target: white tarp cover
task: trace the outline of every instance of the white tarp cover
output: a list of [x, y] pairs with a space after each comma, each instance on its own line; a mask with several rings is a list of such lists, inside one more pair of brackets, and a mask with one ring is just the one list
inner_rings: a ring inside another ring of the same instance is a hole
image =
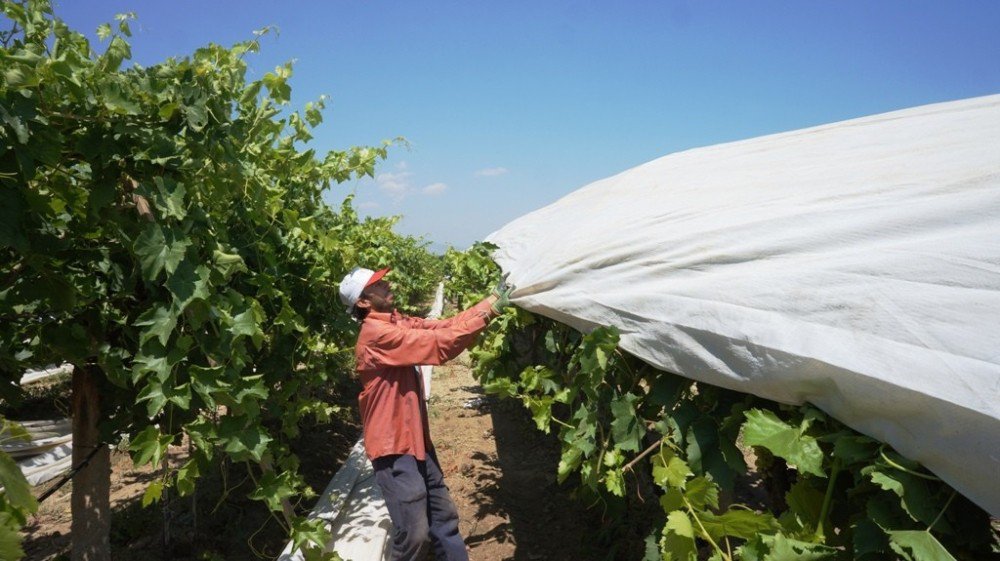
[[916, 108], [672, 154], [579, 189], [551, 205], [515, 220], [487, 238], [499, 246], [495, 258], [516, 286], [514, 304], [586, 331], [602, 324], [621, 329], [621, 347], [656, 367], [702, 381], [791, 404], [813, 403], [855, 429], [886, 442], [908, 457], [919, 461], [992, 514], [1000, 515], [1000, 228], [1000, 94]]
[[[426, 317], [428, 319], [439, 319], [443, 311], [444, 299], [444, 282], [440, 282], [437, 287], [435, 294], [435, 299], [429, 312]], [[431, 394], [431, 381], [433, 370], [433, 366], [429, 365], [423, 365], [418, 367], [423, 380], [424, 392], [424, 399], [429, 401]]]
[[14, 458], [26, 458], [41, 454], [66, 443], [72, 443], [72, 424], [69, 418], [58, 419], [25, 421], [14, 421], [22, 426], [29, 434], [31, 439], [27, 441], [10, 438], [7, 430], [0, 431], [0, 440], [4, 441], [0, 448], [4, 452]]
[[45, 368], [34, 370], [27, 370], [23, 375], [20, 381], [20, 385], [24, 385], [47, 380], [51, 378], [62, 376], [68, 376], [72, 374], [73, 368], [72, 364], [65, 363], [60, 365], [51, 365]]
[[67, 442], [49, 449], [42, 453], [17, 462], [20, 469], [30, 485], [36, 486], [46, 482], [70, 470], [72, 466], [72, 442]]
[[[364, 451], [363, 439], [358, 439], [344, 464], [333, 477], [309, 516], [327, 521], [332, 537], [331, 541], [327, 544], [326, 551], [335, 551], [346, 561], [382, 561], [389, 558], [392, 526], [384, 500], [375, 481], [373, 468]], [[301, 551], [293, 548], [293, 543], [289, 542], [277, 561], [303, 561], [305, 557]]]

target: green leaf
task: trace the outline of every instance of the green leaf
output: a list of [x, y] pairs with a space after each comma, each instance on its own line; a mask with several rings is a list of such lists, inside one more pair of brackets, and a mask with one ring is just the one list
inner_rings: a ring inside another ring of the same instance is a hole
[[130, 27], [127, 20], [135, 19], [135, 15], [132, 11], [127, 13], [122, 13], [116, 14], [115, 18], [118, 23], [118, 27], [120, 32], [125, 36], [130, 37], [131, 33]]
[[779, 419], [772, 411], [753, 409], [745, 413], [747, 420], [743, 428], [744, 443], [753, 446], [762, 446], [802, 472], [818, 476], [826, 477], [822, 467], [824, 455], [815, 437], [804, 434], [802, 427], [795, 427]]
[[184, 259], [177, 267], [174, 272], [170, 274], [166, 283], [166, 288], [174, 295], [174, 303], [172, 308], [176, 305], [176, 309], [182, 311], [195, 299], [206, 299], [210, 295], [209, 288], [209, 269], [203, 265], [196, 266], [190, 259]]
[[303, 319], [300, 315], [296, 313], [294, 309], [287, 300], [282, 302], [282, 306], [281, 310], [274, 320], [272, 324], [284, 327], [283, 333], [289, 333], [293, 331], [299, 332], [303, 332], [307, 331], [307, 327], [303, 323]]
[[31, 487], [20, 469], [14, 461], [7, 453], [0, 451], [0, 483], [3, 487], [4, 498], [14, 507], [32, 513], [36, 512], [38, 507], [37, 502], [31, 493]]
[[770, 552], [764, 557], [764, 561], [816, 561], [833, 558], [838, 553], [837, 549], [820, 544], [814, 544], [791, 539], [779, 534], [773, 536], [767, 536], [763, 539], [770, 547]]
[[180, 104], [176, 102], [169, 102], [161, 105], [158, 111], [160, 118], [164, 120], [168, 120], [176, 113], [180, 106]]
[[230, 387], [230, 384], [225, 381], [223, 377], [225, 371], [223, 367], [211, 367], [191, 366], [189, 369], [192, 389], [203, 399], [210, 408], [214, 408], [216, 404], [213, 394], [220, 391], [224, 391]]
[[161, 412], [168, 401], [168, 398], [165, 392], [166, 390], [162, 382], [156, 379], [148, 379], [136, 398], [136, 402], [139, 403], [147, 402], [147, 416], [151, 419]]
[[655, 531], [647, 536], [644, 541], [644, 555], [641, 561], [662, 561], [656, 537], [658, 532]]
[[181, 496], [186, 496], [194, 492], [197, 478], [199, 477], [200, 472], [196, 459], [190, 459], [177, 471], [176, 480], [176, 486], [178, 491]]
[[625, 497], [625, 482], [623, 474], [620, 469], [612, 469], [605, 472], [604, 476], [604, 480], [606, 488], [610, 493], [618, 497]]
[[667, 521], [664, 528], [667, 531], [673, 532], [684, 537], [691, 538], [695, 537], [694, 529], [689, 516], [684, 511], [673, 511], [668, 514]]
[[833, 456], [841, 461], [841, 466], [845, 467], [857, 463], [870, 463], [873, 458], [877, 456], [879, 445], [877, 441], [862, 435], [846, 434], [835, 439]]
[[732, 490], [735, 481], [736, 473], [726, 457], [726, 453], [737, 462], [742, 463], [739, 473], [744, 473], [746, 469], [742, 456], [732, 440], [720, 435], [718, 420], [707, 416], [699, 419], [690, 425], [686, 435], [687, 449], [686, 459], [694, 473], [709, 473], [717, 484], [724, 489]]
[[681, 511], [673, 511], [668, 516], [668, 520], [664, 527], [660, 545], [666, 559], [672, 561], [697, 561], [697, 548], [692, 524], [687, 514]]
[[[27, 177], [33, 177], [37, 167], [58, 165], [62, 157], [63, 144], [64, 140], [58, 130], [51, 128], [33, 128], [28, 143], [16, 150], [15, 154], [22, 169], [22, 174]], [[47, 202], [55, 215], [66, 211], [66, 205], [75, 201], [66, 199], [59, 193], [51, 192]]]
[[[108, 45], [108, 49], [101, 58], [106, 72], [115, 72], [121, 65], [123, 61], [132, 58], [132, 49], [126, 41], [120, 37], [114, 37]], [[138, 112], [138, 108], [136, 108], [135, 112]]]
[[866, 518], [858, 521], [856, 525], [852, 528], [853, 550], [853, 558], [858, 560], [873, 559], [882, 559], [886, 557], [890, 546], [889, 545], [888, 538], [884, 531], [872, 520]]
[[155, 191], [152, 198], [163, 216], [174, 218], [179, 221], [184, 219], [187, 214], [187, 211], [184, 203], [187, 192], [183, 184], [179, 183], [168, 177], [154, 177]]
[[11, 66], [4, 70], [4, 80], [8, 88], [21, 88], [30, 86], [29, 78], [22, 67]]
[[259, 304], [251, 300], [243, 310], [232, 318], [229, 330], [234, 339], [244, 336], [249, 337], [254, 343], [259, 348], [263, 338], [263, 332], [261, 327], [261, 323], [263, 314], [259, 309]]
[[665, 488], [665, 490], [659, 501], [664, 512], [669, 512], [686, 508], [684, 503], [685, 497], [683, 493], [680, 489], [671, 487]]
[[649, 398], [653, 403], [662, 407], [666, 407], [671, 408], [681, 396], [684, 390], [692, 385], [691, 381], [680, 376], [667, 373], [658, 373], [653, 381], [652, 386], [649, 392]]
[[187, 423], [184, 428], [192, 443], [199, 454], [203, 454], [206, 460], [211, 460], [214, 454], [215, 448], [215, 439], [217, 435], [217, 429], [218, 423], [213, 420], [209, 420], [200, 414], [196, 421]]
[[706, 512], [699, 515], [702, 524], [708, 533], [714, 540], [719, 541], [725, 536], [735, 537], [745, 539], [750, 539], [761, 533], [777, 530], [777, 523], [771, 515], [766, 513], [757, 513], [749, 510], [739, 509], [731, 509], [721, 515], [717, 515]]
[[[106, 81], [101, 84], [101, 93], [103, 97], [104, 106], [113, 113], [120, 115], [137, 115], [141, 113], [141, 109], [140, 105], [131, 99], [128, 92], [125, 91], [121, 84], [115, 81]], [[112, 41], [112, 45], [116, 45], [120, 39], [116, 38]], [[121, 64], [119, 59], [117, 64]]]
[[684, 489], [687, 478], [693, 475], [688, 465], [670, 449], [666, 447], [661, 447], [660, 451], [652, 457], [653, 469], [653, 477], [656, 484], [662, 487], [672, 487], [680, 489]]
[[785, 496], [790, 515], [794, 518], [794, 523], [799, 530], [815, 530], [821, 511], [825, 493], [812, 486], [810, 480], [803, 478], [795, 482]]
[[231, 394], [220, 394], [217, 399], [222, 403], [238, 409], [242, 411], [248, 411], [255, 416], [259, 411], [258, 401], [267, 399], [269, 393], [267, 388], [264, 384], [262, 375], [243, 377], [234, 388], [230, 389]]
[[184, 344], [185, 338], [179, 338], [169, 351], [157, 340], [152, 340], [147, 344], [143, 345], [142, 351], [136, 356], [133, 362], [131, 377], [133, 384], [139, 384], [145, 373], [152, 373], [154, 379], [164, 382], [169, 378], [175, 366], [184, 359], [188, 349]]
[[890, 493], [877, 493], [870, 496], [866, 503], [866, 511], [867, 518], [871, 520], [882, 529], [905, 529], [914, 527], [912, 519], [901, 506], [898, 498]]
[[582, 371], [588, 374], [598, 374], [607, 370], [608, 358], [616, 349], [619, 339], [619, 331], [613, 327], [600, 327], [585, 336], [577, 351], [577, 355]]
[[246, 88], [241, 92], [239, 100], [240, 104], [245, 105], [249, 105], [255, 102], [263, 86], [263, 82], [259, 81], [255, 81], [246, 86]]
[[99, 25], [96, 31], [96, 34], [99, 40], [103, 41], [110, 37], [112, 32], [110, 25], [108, 23], [104, 23]]
[[294, 547], [305, 547], [308, 543], [325, 549], [330, 540], [330, 535], [327, 529], [328, 522], [320, 518], [309, 518], [301, 517], [293, 520], [292, 525], [291, 539]]
[[167, 452], [169, 444], [174, 438], [170, 435], [163, 435], [157, 427], [150, 425], [132, 439], [129, 448], [133, 453], [132, 456], [135, 467], [141, 467], [147, 464], [159, 467], [162, 459]]
[[167, 390], [164, 393], [169, 402], [173, 403], [181, 408], [181, 409], [186, 410], [190, 408], [190, 403], [192, 395], [190, 384], [185, 383], [175, 386], [168, 386], [163, 389]]
[[719, 498], [719, 486], [704, 476], [698, 476], [687, 482], [684, 496], [694, 509], [699, 510], [706, 510], [706, 508], [717, 509]]
[[140, 345], [144, 345], [150, 339], [155, 338], [159, 341], [161, 345], [166, 346], [176, 326], [178, 318], [178, 311], [174, 305], [159, 305], [148, 310], [138, 317], [134, 324], [137, 327], [148, 327], [140, 334]]
[[612, 435], [616, 445], [620, 450], [638, 452], [641, 447], [641, 442], [644, 432], [642, 421], [637, 415], [635, 403], [641, 399], [632, 393], [628, 393], [610, 402], [610, 409], [614, 418], [611, 423]]
[[159, 501], [162, 495], [164, 484], [162, 480], [154, 480], [149, 485], [143, 495], [141, 503], [144, 508], [155, 502]]
[[273, 511], [282, 511], [282, 500], [293, 497], [296, 493], [293, 476], [288, 471], [277, 475], [275, 472], [269, 471], [264, 473], [258, 482], [257, 488], [251, 492], [250, 497], [252, 499], [265, 502], [269, 509]]
[[322, 99], [314, 103], [307, 103], [305, 109], [305, 118], [311, 127], [317, 127], [322, 121], [322, 116], [321, 111], [324, 105], [323, 100]]
[[17, 530], [17, 525], [13, 522], [9, 516], [4, 513], [0, 513], [0, 559], [12, 561], [18, 561], [26, 555], [21, 546], [21, 537]]
[[533, 420], [535, 421], [537, 429], [546, 433], [550, 433], [550, 426], [552, 418], [552, 406], [553, 398], [546, 396], [540, 399], [533, 399], [525, 396], [525, 403], [531, 412]]
[[[14, 131], [14, 136], [19, 144], [24, 145], [28, 143], [30, 138], [30, 132], [25, 120], [29, 115], [19, 115], [20, 112], [14, 107], [9, 112], [6, 106], [0, 104], [0, 120]], [[13, 70], [5, 72], [8, 78]], [[13, 193], [12, 188], [8, 191]], [[4, 132], [5, 135], [9, 134]]]
[[915, 531], [888, 531], [890, 547], [898, 554], [908, 561], [956, 561], [954, 557], [947, 551], [933, 535], [926, 531]]
[[516, 383], [507, 378], [497, 378], [499, 379], [483, 383], [483, 388], [488, 394], [495, 395], [505, 398], [512, 398], [517, 396], [518, 392], [518, 387]]
[[173, 229], [161, 227], [158, 223], [147, 224], [143, 231], [136, 239], [134, 245], [134, 252], [139, 259], [144, 280], [155, 282], [161, 271], [165, 270], [168, 274], [173, 272], [183, 259], [186, 251], [191, 244], [190, 238], [179, 238]]
[[[929, 525], [936, 519], [941, 506], [925, 479], [913, 475], [908, 473], [890, 468], [874, 468], [867, 471], [873, 483], [884, 489], [895, 493], [901, 500], [901, 504], [908, 514], [914, 519]], [[942, 519], [936, 529], [942, 529], [948, 523]]]
[[581, 449], [575, 446], [568, 446], [563, 449], [557, 469], [557, 478], [560, 483], [564, 481], [568, 476], [580, 466], [583, 458], [583, 453]]
[[225, 451], [231, 454], [234, 460], [241, 461], [248, 459], [252, 459], [259, 462], [267, 449], [267, 445], [273, 440], [263, 427], [249, 424], [247, 417], [240, 417], [229, 415], [222, 420], [219, 430], [219, 439]]
[[280, 67], [276, 67], [274, 72], [266, 74], [262, 79], [264, 85], [268, 88], [271, 99], [278, 104], [283, 104], [288, 102], [290, 98], [290, 88], [287, 84], [287, 79], [291, 73], [291, 69], [289, 65]]
[[208, 113], [203, 100], [199, 103], [184, 106], [183, 108], [187, 119], [188, 126], [195, 131], [201, 131], [208, 124]]
[[226, 253], [218, 249], [213, 251], [213, 261], [215, 265], [215, 270], [222, 274], [225, 279], [237, 272], [244, 272], [248, 270], [247, 266], [241, 256], [237, 254]]

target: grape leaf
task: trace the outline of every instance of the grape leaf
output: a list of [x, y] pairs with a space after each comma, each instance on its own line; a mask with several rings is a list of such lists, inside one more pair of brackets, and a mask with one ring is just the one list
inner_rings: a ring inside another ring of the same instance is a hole
[[891, 549], [908, 561], [956, 561], [954, 557], [949, 553], [933, 535], [926, 531], [912, 530], [914, 531], [888, 531]]
[[747, 420], [743, 428], [744, 443], [753, 446], [762, 446], [777, 456], [782, 458], [802, 472], [824, 477], [826, 476], [822, 468], [824, 455], [816, 439], [804, 433], [803, 428], [793, 426], [779, 419], [772, 411], [753, 409], [745, 413]]
[[610, 409], [614, 419], [611, 423], [612, 435], [616, 445], [621, 450], [638, 452], [641, 447], [641, 441], [645, 431], [641, 419], [637, 416], [635, 404], [640, 398], [632, 393], [628, 393], [611, 402]]

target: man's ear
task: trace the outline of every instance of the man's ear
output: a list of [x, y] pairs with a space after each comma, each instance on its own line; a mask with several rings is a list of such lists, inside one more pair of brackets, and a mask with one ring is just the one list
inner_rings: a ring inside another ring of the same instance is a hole
[[356, 302], [355, 307], [364, 310], [370, 310], [372, 304], [370, 300], [367, 298], [362, 297]]

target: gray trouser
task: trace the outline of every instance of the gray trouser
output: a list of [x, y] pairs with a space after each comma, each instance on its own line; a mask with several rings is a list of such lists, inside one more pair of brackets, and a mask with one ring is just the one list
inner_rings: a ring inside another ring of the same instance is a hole
[[458, 513], [446, 486], [436, 457], [431, 451], [425, 461], [418, 461], [413, 455], [396, 455], [380, 457], [372, 461], [376, 479], [385, 500], [394, 528], [391, 560], [396, 561], [417, 561], [428, 538], [432, 541], [438, 561], [468, 561], [468, 555], [464, 541], [458, 530]]

